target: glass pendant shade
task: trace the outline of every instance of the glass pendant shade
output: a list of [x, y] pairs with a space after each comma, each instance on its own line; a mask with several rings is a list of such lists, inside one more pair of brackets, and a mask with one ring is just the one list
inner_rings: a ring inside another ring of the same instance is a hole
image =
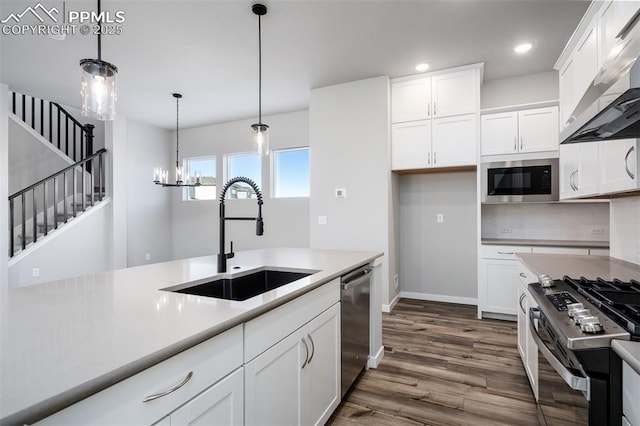
[[268, 131], [269, 125], [259, 123], [251, 125], [253, 136], [253, 144], [252, 146], [253, 150], [261, 155], [269, 155], [269, 136]]
[[83, 116], [103, 121], [115, 120], [116, 116], [116, 106], [117, 94], [116, 87], [117, 67], [107, 62], [97, 59], [84, 59], [79, 62], [82, 70], [81, 95], [81, 112]]

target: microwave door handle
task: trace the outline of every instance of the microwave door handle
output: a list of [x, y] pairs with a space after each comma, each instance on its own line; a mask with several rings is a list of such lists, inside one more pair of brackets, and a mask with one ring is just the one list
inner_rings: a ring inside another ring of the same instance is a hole
[[590, 401], [590, 378], [575, 375], [566, 368], [553, 354], [547, 347], [540, 336], [537, 329], [535, 328], [534, 321], [540, 318], [540, 312], [538, 308], [529, 308], [529, 330], [540, 352], [553, 368], [572, 389], [581, 391], [585, 394], [587, 401]]

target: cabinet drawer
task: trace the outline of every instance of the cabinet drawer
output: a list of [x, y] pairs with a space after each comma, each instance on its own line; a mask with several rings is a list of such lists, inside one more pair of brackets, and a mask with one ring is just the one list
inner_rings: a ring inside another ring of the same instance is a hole
[[525, 246], [497, 245], [481, 245], [481, 254], [482, 258], [491, 259], [516, 260], [515, 253], [531, 253], [531, 247]]
[[[168, 414], [234, 370], [242, 365], [243, 344], [242, 335], [242, 326], [240, 325], [176, 355], [77, 403], [37, 423], [39, 425], [65, 425], [74, 424], [93, 425], [116, 424], [120, 425], [137, 424], [152, 424]], [[164, 392], [175, 387], [186, 379], [190, 371], [193, 375], [182, 387], [164, 396], [148, 402], [142, 402], [146, 397]]]
[[340, 300], [340, 279], [338, 278], [299, 297], [244, 324], [244, 363], [248, 362], [317, 316]]
[[547, 254], [562, 254], [585, 255], [589, 255], [589, 249], [585, 248], [560, 247], [533, 247], [532, 253]]

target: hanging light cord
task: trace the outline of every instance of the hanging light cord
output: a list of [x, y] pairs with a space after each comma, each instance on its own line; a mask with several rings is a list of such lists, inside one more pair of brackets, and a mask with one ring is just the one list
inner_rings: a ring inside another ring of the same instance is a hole
[[[103, 28], [100, 28], [97, 35], [98, 55], [98, 60], [101, 61], [101, 29]], [[99, 20], [101, 16], [101, 0], [97, 0], [97, 9]]]
[[180, 167], [179, 166], [179, 114], [179, 97], [176, 96], [176, 168]]
[[258, 20], [259, 38], [258, 36], [259, 44], [259, 118], [258, 123], [262, 125], [261, 116], [261, 63], [261, 15], [258, 15]]

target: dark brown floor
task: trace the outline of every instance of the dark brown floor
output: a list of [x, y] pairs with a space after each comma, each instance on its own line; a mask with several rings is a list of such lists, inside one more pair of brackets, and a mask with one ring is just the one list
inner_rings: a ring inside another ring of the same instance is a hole
[[517, 350], [516, 322], [476, 319], [476, 306], [471, 306], [403, 299], [396, 305], [391, 314], [383, 314], [383, 343], [385, 347], [384, 358], [378, 368], [366, 371], [327, 424], [332, 425], [394, 425], [538, 425], [536, 404]]

